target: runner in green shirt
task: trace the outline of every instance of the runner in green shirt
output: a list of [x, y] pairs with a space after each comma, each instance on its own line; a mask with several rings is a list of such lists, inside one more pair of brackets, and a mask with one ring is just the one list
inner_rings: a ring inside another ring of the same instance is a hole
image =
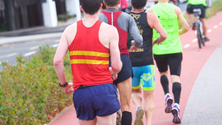
[[[207, 41], [209, 41], [209, 39], [207, 35], [207, 31], [206, 20], [205, 21], [206, 15], [206, 9], [207, 3], [206, 5], [206, 0], [188, 0], [187, 4], [187, 8], [186, 13], [190, 23], [192, 24], [194, 22], [194, 18], [193, 20], [191, 14], [193, 14], [193, 10], [196, 9], [200, 9], [201, 11], [200, 19], [203, 25], [204, 36], [204, 40]], [[195, 29], [195, 24], [193, 24], [192, 29], [195, 30], [196, 28]]]
[[[162, 44], [158, 45], [155, 44], [153, 47], [154, 58], [156, 62], [158, 69], [160, 73], [160, 79], [165, 95], [165, 107], [166, 105], [165, 112], [167, 113], [171, 113], [172, 111], [173, 117], [173, 122], [175, 123], [179, 123], [181, 122], [180, 115], [180, 108], [179, 103], [180, 99], [181, 89], [180, 75], [181, 71], [182, 53], [182, 48], [179, 36], [182, 30], [188, 31], [189, 30], [189, 26], [184, 17], [179, 7], [176, 6], [168, 3], [168, 0], [159, 0], [157, 4], [148, 9], [147, 12], [153, 13], [158, 17], [160, 22], [167, 34], [167, 38]], [[173, 100], [170, 94], [169, 89], [169, 84], [167, 75], [168, 73], [168, 65], [170, 69], [171, 81], [173, 84], [172, 90], [174, 97], [174, 104], [172, 109]], [[180, 31], [178, 25], [178, 20], [182, 23], [183, 27]], [[154, 30], [154, 39], [158, 38], [159, 34]]]

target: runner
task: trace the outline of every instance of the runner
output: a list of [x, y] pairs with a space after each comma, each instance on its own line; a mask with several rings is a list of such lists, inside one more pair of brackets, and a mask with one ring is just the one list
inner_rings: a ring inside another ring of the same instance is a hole
[[[144, 125], [151, 125], [152, 123], [152, 119], [154, 111], [154, 106], [153, 93], [155, 86], [155, 72], [153, 59], [152, 52], [152, 47], [153, 28], [157, 30], [160, 34], [160, 37], [154, 41], [154, 44], [158, 44], [163, 42], [166, 38], [167, 36], [157, 17], [153, 14], [144, 12], [144, 7], [146, 6], [147, 0], [132, 0], [132, 6], [133, 8], [130, 14], [134, 19], [139, 29], [141, 34], [143, 37], [143, 45], [136, 51], [130, 51], [130, 58], [132, 63], [134, 76], [132, 79], [132, 100], [137, 109], [136, 112], [136, 117], [134, 123], [134, 125], [143, 125], [143, 121], [142, 120], [144, 112], [145, 111], [146, 124]], [[142, 98], [142, 92], [141, 87], [142, 86], [144, 98], [145, 102], [143, 110], [141, 106]]]
[[[148, 9], [147, 12], [153, 13], [158, 16], [160, 22], [164, 29], [167, 33], [167, 39], [160, 45], [156, 45], [156, 43], [153, 47], [154, 58], [156, 62], [158, 69], [160, 73], [160, 79], [165, 95], [165, 106], [166, 104], [165, 112], [167, 113], [171, 113], [172, 111], [173, 117], [173, 122], [175, 123], [179, 123], [181, 122], [180, 115], [180, 108], [179, 104], [180, 100], [181, 88], [180, 75], [181, 71], [182, 53], [182, 48], [179, 35], [183, 32], [189, 30], [189, 26], [184, 17], [179, 7], [176, 6], [172, 4], [168, 3], [168, 0], [159, 0], [157, 4]], [[168, 72], [168, 65], [170, 69], [171, 81], [173, 85], [172, 90], [174, 97], [174, 104], [172, 109], [173, 98], [172, 100], [169, 90], [168, 79], [167, 75], [169, 73]], [[184, 27], [180, 30], [178, 30], [178, 19]], [[155, 31], [154, 32], [154, 38], [156, 38], [160, 35]]]
[[[99, 20], [99, 11], [102, 7], [101, 0], [81, 0], [81, 9], [84, 13], [84, 18], [81, 20], [67, 27], [63, 33], [58, 47], [54, 59], [54, 66], [58, 77], [60, 82], [59, 84], [64, 90], [66, 94], [70, 94], [74, 91], [73, 97], [73, 101], [77, 116], [80, 125], [103, 125], [105, 124], [110, 125], [114, 125], [116, 122], [116, 112], [120, 109], [120, 105], [117, 96], [117, 91], [116, 87], [111, 83], [113, 82], [109, 68], [109, 56], [111, 60], [111, 71], [114, 79], [116, 79], [118, 72], [122, 69], [122, 64], [120, 58], [120, 52], [118, 46], [118, 41], [119, 39], [118, 32], [115, 27], [106, 24]], [[68, 83], [65, 76], [64, 69], [63, 60], [67, 52], [69, 51], [71, 65], [73, 77], [73, 86]]]
[[120, 3], [120, 7], [123, 12], [126, 12], [126, 9], [128, 9], [128, 1], [126, 0], [120, 0], [121, 2]]
[[140, 47], [143, 41], [135, 22], [133, 18], [129, 15], [121, 11], [118, 11], [118, 4], [121, 2], [118, 0], [104, 0], [104, 3], [107, 9], [101, 12], [100, 16], [100, 20], [101, 20], [116, 27], [118, 31], [120, 37], [119, 38], [119, 46], [121, 57], [121, 59], [123, 63], [123, 67], [119, 74], [118, 75], [118, 79], [114, 81], [114, 83], [117, 87], [119, 91], [120, 95], [120, 100], [122, 115], [122, 125], [131, 125], [132, 120], [132, 116], [130, 106], [131, 90], [131, 86], [132, 68], [128, 50], [127, 45], [128, 33], [132, 36], [135, 41], [134, 45], [130, 48], [136, 50], [137, 48], [135, 47]]
[[187, 9], [186, 13], [190, 23], [192, 24], [193, 23], [192, 29], [195, 30], [195, 24], [192, 22], [194, 22], [194, 18], [193, 20], [191, 14], [193, 14], [193, 10], [196, 9], [200, 9], [201, 11], [200, 19], [203, 25], [204, 40], [207, 41], [209, 41], [209, 39], [207, 35], [207, 31], [206, 18], [205, 20], [206, 16], [206, 7], [207, 5], [206, 0], [188, 0], [187, 5], [188, 3], [187, 8]]

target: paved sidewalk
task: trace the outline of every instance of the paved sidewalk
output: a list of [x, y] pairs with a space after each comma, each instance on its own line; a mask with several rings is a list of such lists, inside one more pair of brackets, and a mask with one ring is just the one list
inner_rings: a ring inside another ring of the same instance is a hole
[[221, 125], [222, 123], [222, 86], [221, 82], [222, 72], [222, 68], [221, 64], [222, 60], [222, 43], [211, 56], [206, 63], [200, 73], [192, 89], [185, 111], [183, 116], [182, 125]]

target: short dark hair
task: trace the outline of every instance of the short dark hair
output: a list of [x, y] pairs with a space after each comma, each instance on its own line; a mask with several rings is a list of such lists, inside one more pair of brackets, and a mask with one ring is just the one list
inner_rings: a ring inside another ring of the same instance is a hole
[[103, 3], [102, 9], [106, 9], [106, 6], [104, 4], [104, 0], [101, 0], [102, 5]]
[[97, 13], [101, 5], [101, 0], [81, 0], [81, 5], [83, 9], [85, 12], [86, 13], [92, 15], [96, 13], [96, 11]]
[[133, 0], [131, 1], [133, 8], [138, 9], [142, 9], [144, 6], [145, 8], [145, 6], [147, 2], [147, 0]]
[[111, 6], [109, 7], [116, 6], [118, 4], [119, 0], [104, 0], [106, 4], [106, 5]]

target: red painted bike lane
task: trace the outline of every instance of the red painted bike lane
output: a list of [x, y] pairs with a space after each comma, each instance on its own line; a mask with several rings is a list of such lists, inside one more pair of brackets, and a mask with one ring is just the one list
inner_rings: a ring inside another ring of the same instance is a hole
[[[208, 35], [211, 41], [206, 43], [206, 46], [201, 49], [198, 48], [198, 44], [196, 39], [195, 32], [191, 30], [183, 35], [181, 35], [181, 39], [183, 48], [183, 55], [182, 70], [181, 77], [182, 89], [180, 105], [181, 109], [181, 118], [182, 116], [189, 96], [193, 85], [201, 69], [207, 60], [210, 56], [220, 44], [222, 44], [222, 31], [222, 12], [219, 13], [213, 17], [207, 20], [208, 31]], [[160, 79], [158, 71], [156, 69], [156, 85], [154, 95], [155, 107], [155, 111], [153, 119], [153, 125], [173, 125], [172, 120], [172, 114], [166, 114], [164, 111], [164, 94], [162, 88], [160, 84]], [[74, 108], [73, 109], [73, 106], [67, 110], [63, 113], [59, 115], [60, 116], [49, 125], [78, 125], [78, 120], [77, 120]], [[133, 104], [132, 104], [131, 108], [133, 115], [133, 119], [135, 112], [135, 108]], [[172, 87], [170, 84], [170, 91]], [[171, 93], [173, 96], [172, 92]]]

